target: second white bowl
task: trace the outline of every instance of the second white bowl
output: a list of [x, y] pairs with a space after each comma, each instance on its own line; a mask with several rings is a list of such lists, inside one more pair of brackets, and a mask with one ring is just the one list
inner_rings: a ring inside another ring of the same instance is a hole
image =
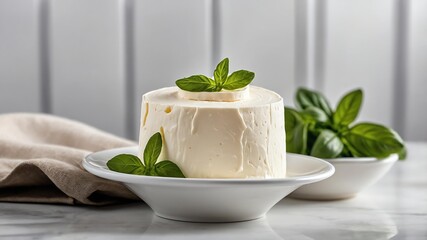
[[290, 197], [302, 199], [317, 200], [333, 200], [350, 198], [356, 196], [359, 192], [375, 183], [387, 173], [398, 159], [398, 154], [393, 154], [384, 159], [368, 158], [350, 158], [324, 159], [329, 162], [335, 167], [335, 171], [334, 175], [327, 179], [314, 183], [305, 185], [299, 188], [290, 195]]

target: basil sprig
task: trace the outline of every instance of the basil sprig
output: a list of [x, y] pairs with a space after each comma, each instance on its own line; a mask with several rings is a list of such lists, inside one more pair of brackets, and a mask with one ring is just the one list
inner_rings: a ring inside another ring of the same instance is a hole
[[363, 123], [353, 124], [359, 113], [363, 99], [363, 92], [359, 89], [352, 91], [344, 96], [339, 102], [334, 112], [327, 100], [321, 93], [303, 88], [299, 88], [296, 94], [296, 101], [297, 109], [285, 107], [285, 121], [287, 152], [303, 154], [323, 158], [350, 157], [369, 157], [384, 158], [393, 153], [398, 153], [401, 159], [405, 159], [406, 151], [404, 143], [400, 136], [393, 130], [380, 124], [368, 123]]
[[185, 78], [180, 79], [176, 81], [176, 85], [183, 90], [194, 92], [218, 92], [223, 89], [230, 90], [234, 90], [242, 88], [250, 84], [255, 77], [255, 73], [245, 70], [239, 70], [229, 75], [229, 59], [225, 58], [219, 63], [214, 71], [214, 79], [212, 79], [203, 75], [195, 75]]
[[161, 134], [157, 131], [148, 141], [143, 154], [144, 159], [144, 163], [136, 156], [128, 154], [121, 154], [114, 157], [110, 160], [107, 163], [108, 168], [113, 171], [130, 174], [153, 176], [155, 176], [185, 178], [185, 176], [177, 165], [171, 161], [165, 160], [157, 162], [162, 148], [162, 138]]

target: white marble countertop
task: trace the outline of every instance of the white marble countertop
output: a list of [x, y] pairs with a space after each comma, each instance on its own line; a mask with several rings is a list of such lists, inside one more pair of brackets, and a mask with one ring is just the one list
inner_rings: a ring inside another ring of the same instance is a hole
[[179, 240], [202, 239], [206, 240], [213, 239], [340, 239], [427, 239], [427, 143], [409, 143], [408, 147], [409, 151], [407, 160], [403, 162], [398, 162], [388, 174], [382, 180], [353, 199], [337, 201], [305, 201], [285, 198], [280, 202], [268, 213], [266, 218], [247, 222], [220, 224], [186, 223], [168, 220], [156, 217], [147, 205], [143, 203], [100, 208], [53, 205], [0, 203], [0, 239], [170, 239]]

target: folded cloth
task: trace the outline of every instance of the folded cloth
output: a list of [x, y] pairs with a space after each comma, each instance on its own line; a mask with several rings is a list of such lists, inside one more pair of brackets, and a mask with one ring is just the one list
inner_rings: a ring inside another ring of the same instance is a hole
[[73, 204], [102, 205], [116, 203], [123, 201], [135, 200], [139, 199], [125, 187], [119, 183], [99, 178], [85, 171], [81, 165], [83, 157], [91, 152], [112, 148], [136, 145], [135, 143], [98, 130], [84, 124], [58, 117], [41, 114], [24, 114], [8, 114], [0, 115], [0, 201]]

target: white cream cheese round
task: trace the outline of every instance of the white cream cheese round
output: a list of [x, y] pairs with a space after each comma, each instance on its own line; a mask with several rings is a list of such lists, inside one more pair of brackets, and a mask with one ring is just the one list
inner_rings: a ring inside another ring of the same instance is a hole
[[280, 178], [286, 176], [286, 155], [283, 100], [277, 93], [258, 87], [250, 86], [246, 88], [247, 96], [237, 101], [211, 101], [191, 100], [180, 94], [180, 89], [176, 87], [169, 87], [153, 91], [144, 95], [142, 101], [140, 139], [140, 158], [149, 138], [156, 132], [161, 131], [164, 141], [162, 152], [160, 160], [171, 160], [179, 166], [187, 178]]

